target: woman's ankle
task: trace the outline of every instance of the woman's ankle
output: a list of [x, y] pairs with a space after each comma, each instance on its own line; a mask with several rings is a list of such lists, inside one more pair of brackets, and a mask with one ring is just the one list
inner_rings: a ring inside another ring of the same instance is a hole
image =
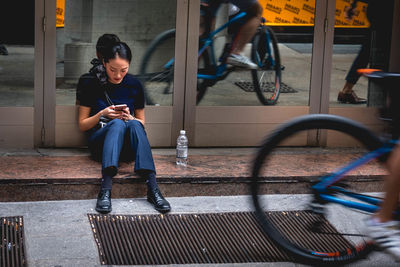
[[136, 171], [139, 176], [144, 179], [145, 179], [148, 189], [151, 190], [158, 188], [157, 182], [156, 179], [156, 175], [155, 171], [146, 169], [141, 169]]
[[108, 167], [107, 167], [102, 170], [102, 174], [105, 175], [110, 176], [112, 177], [116, 175], [118, 171], [118, 168], [115, 166], [110, 166]]
[[156, 173], [152, 171], [150, 172], [146, 175], [146, 182], [148, 189], [152, 190], [158, 188], [158, 185], [156, 179]]
[[102, 190], [111, 190], [112, 188], [112, 179], [117, 173], [118, 168], [114, 166], [110, 166], [108, 167], [107, 167], [102, 170], [101, 189]]
[[112, 178], [113, 178], [112, 176], [104, 175], [103, 174], [101, 181], [101, 190], [112, 190]]

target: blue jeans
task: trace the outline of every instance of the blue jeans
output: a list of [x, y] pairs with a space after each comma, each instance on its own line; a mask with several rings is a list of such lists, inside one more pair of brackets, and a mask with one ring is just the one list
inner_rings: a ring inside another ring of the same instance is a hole
[[108, 123], [105, 127], [99, 129], [90, 134], [88, 138], [89, 148], [94, 157], [101, 157], [102, 161], [102, 170], [112, 166], [118, 167], [118, 163], [123, 149], [127, 151], [129, 157], [135, 160], [134, 171], [146, 170], [155, 171], [154, 163], [151, 150], [144, 127], [139, 121], [133, 120], [125, 122], [125, 121], [118, 119], [114, 119]]

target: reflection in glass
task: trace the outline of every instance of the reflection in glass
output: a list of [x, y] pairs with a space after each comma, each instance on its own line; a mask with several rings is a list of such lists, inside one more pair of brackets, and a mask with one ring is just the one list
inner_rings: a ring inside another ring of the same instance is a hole
[[367, 67], [370, 54], [370, 38], [369, 25], [366, 12], [367, 8], [367, 3], [359, 2], [353, 10], [350, 3], [345, 3], [344, 1], [338, 0], [336, 4], [334, 39], [332, 62], [330, 101], [330, 105], [343, 106], [350, 106], [355, 105], [362, 106], [366, 104], [368, 81], [365, 79], [360, 79], [356, 69]]
[[[0, 97], [0, 107], [10, 107], [33, 106], [34, 88], [34, 1], [28, 1], [22, 10], [18, 1], [6, 1], [6, 3], [2, 3], [2, 7], [0, 10]], [[16, 14], [18, 14], [18, 23], [12, 23], [12, 28], [10, 22], [15, 21]]]
[[174, 57], [175, 37], [176, 33], [175, 29], [170, 29], [158, 35], [147, 48], [140, 65], [140, 76], [146, 91], [146, 105], [171, 105], [172, 103], [173, 84], [174, 72]]
[[[91, 1], [72, 0], [65, 3], [64, 27], [57, 27], [57, 75], [56, 79], [57, 89], [57, 105], [75, 105], [76, 85], [80, 76], [88, 72], [91, 67], [90, 61], [96, 57], [95, 46], [98, 38], [105, 33], [111, 33], [115, 34], [132, 49], [133, 56], [129, 72], [141, 79], [145, 85], [145, 77], [140, 76], [140, 70], [143, 57], [151, 42], [161, 33], [167, 30], [175, 28], [176, 14], [176, 0], [152, 0], [142, 1], [138, 0], [122, 1], [109, 1], [105, 0]], [[162, 105], [172, 105], [172, 79], [171, 86], [165, 94], [155, 97], [156, 103]], [[174, 48], [174, 42], [165, 49], [173, 58]]]
[[[242, 106], [267, 105], [308, 105], [309, 97], [311, 60], [315, 3], [311, 1], [303, 1], [291, 2], [278, 0], [272, 1], [260, 0], [263, 10], [263, 16], [265, 20], [264, 28], [266, 33], [260, 36], [256, 34], [252, 42], [248, 43], [242, 53], [259, 66], [255, 71], [237, 68], [227, 76], [209, 87], [199, 105], [210, 106]], [[219, 56], [223, 53], [225, 43], [230, 43], [233, 35], [240, 29], [240, 25], [233, 24], [227, 31], [221, 31], [214, 40], [215, 48], [215, 59], [218, 63]], [[223, 5], [219, 8], [216, 18], [216, 28], [232, 19], [243, 10], [239, 10], [231, 5]], [[276, 37], [278, 45], [274, 42]], [[258, 83], [260, 90], [256, 89]]]
[[392, 17], [391, 13], [393, 6], [393, 1], [369, 1], [366, 3], [362, 1], [358, 1], [354, 4], [355, 1], [336, 0], [336, 13], [334, 39], [332, 71], [331, 76], [330, 105], [339, 106], [380, 106], [384, 100], [383, 91], [377, 87], [369, 85], [367, 80], [360, 77], [357, 73], [357, 69], [370, 67], [387, 70], [390, 47]]

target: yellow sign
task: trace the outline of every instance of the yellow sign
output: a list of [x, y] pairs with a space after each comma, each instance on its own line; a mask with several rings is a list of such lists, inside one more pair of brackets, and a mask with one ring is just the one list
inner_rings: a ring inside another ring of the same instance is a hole
[[64, 19], [65, 13], [64, 15], [65, 9], [65, 0], [57, 0], [56, 5], [56, 27], [64, 27]]
[[[258, 0], [263, 7], [263, 16], [266, 20], [266, 25], [277, 26], [314, 26], [315, 0]], [[367, 4], [358, 0], [355, 13], [353, 19], [349, 21], [345, 18], [346, 11], [350, 6], [353, 0], [336, 0], [335, 23], [335, 27], [344, 27], [351, 28], [370, 27], [366, 15]]]

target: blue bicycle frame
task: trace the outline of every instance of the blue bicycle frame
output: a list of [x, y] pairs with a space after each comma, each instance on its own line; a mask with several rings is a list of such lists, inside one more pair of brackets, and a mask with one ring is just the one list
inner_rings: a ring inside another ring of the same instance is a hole
[[210, 33], [206, 38], [202, 40], [205, 44], [200, 48], [198, 53], [198, 57], [200, 57], [205, 50], [209, 47], [211, 47], [211, 54], [210, 56], [212, 61], [212, 65], [217, 67], [216, 75], [197, 74], [197, 78], [200, 79], [208, 79], [213, 80], [218, 78], [222, 76], [226, 69], [226, 64], [221, 64], [217, 66], [217, 62], [216, 63], [215, 56], [213, 38], [214, 38], [216, 34], [217, 34], [226, 28], [232, 23], [237, 21], [246, 16], [246, 12], [241, 12], [235, 16], [230, 20], [215, 30], [211, 32]]
[[[312, 187], [320, 199], [325, 201], [342, 205], [347, 207], [352, 208], [371, 213], [378, 211], [381, 200], [377, 198], [356, 193], [352, 192], [340, 187], [335, 186], [334, 184], [339, 181], [349, 172], [357, 168], [362, 165], [367, 163], [388, 153], [393, 149], [394, 145], [399, 142], [396, 140], [390, 140], [387, 144], [373, 151], [366, 154], [362, 157], [354, 161], [331, 174], [325, 177], [319, 182]], [[363, 202], [356, 202], [349, 200], [342, 199], [330, 193], [332, 192], [339, 193], [358, 200]]]
[[[197, 79], [202, 79], [215, 80], [221, 77], [227, 69], [227, 65], [223, 64], [217, 65], [214, 49], [214, 45], [213, 40], [216, 34], [217, 34], [226, 28], [231, 24], [241, 19], [246, 16], [246, 12], [240, 12], [230, 20], [215, 30], [211, 32], [207, 37], [202, 40], [203, 46], [199, 49], [198, 54], [199, 58], [208, 47], [212, 48], [210, 50], [211, 65], [216, 66], [216, 75], [202, 74], [197, 74]], [[271, 55], [272, 48], [270, 47], [271, 41], [270, 35], [267, 30], [266, 33], [267, 47], [268, 59], [274, 67], [275, 63]], [[165, 69], [171, 68], [174, 63], [174, 58], [170, 59], [164, 66]], [[258, 56], [256, 59], [256, 64], [261, 68], [263, 63]]]

